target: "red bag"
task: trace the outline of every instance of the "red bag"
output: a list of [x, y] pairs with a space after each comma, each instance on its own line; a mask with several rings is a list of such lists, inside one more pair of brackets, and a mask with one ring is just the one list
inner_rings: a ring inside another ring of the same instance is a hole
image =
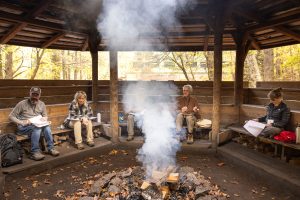
[[295, 143], [296, 139], [296, 134], [294, 132], [288, 131], [283, 131], [278, 135], [274, 136], [274, 139], [280, 141], [288, 143]]

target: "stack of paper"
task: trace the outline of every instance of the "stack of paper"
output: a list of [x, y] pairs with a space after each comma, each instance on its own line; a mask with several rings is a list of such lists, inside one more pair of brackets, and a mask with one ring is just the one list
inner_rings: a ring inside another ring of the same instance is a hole
[[264, 128], [265, 128], [266, 124], [261, 123], [253, 120], [249, 120], [244, 126], [244, 128], [254, 136], [256, 137], [261, 133]]

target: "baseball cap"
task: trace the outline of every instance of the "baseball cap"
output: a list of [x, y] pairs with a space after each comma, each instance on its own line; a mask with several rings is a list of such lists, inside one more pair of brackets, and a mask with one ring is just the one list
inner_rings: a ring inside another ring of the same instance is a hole
[[32, 87], [30, 90], [30, 94], [39, 94], [40, 96], [41, 92], [41, 89], [38, 87]]

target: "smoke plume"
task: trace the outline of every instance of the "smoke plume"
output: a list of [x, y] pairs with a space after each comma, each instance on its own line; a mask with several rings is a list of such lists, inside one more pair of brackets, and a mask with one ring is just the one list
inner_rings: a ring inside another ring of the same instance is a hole
[[172, 84], [150, 81], [152, 82], [143, 82], [131, 83], [124, 88], [124, 92], [123, 103], [125, 112], [130, 113], [135, 113], [135, 120], [145, 135], [145, 143], [138, 151], [137, 159], [141, 162], [146, 169], [147, 174], [147, 178], [151, 177], [152, 170], [165, 171], [170, 166], [175, 166], [176, 162], [176, 152], [180, 149], [180, 144], [175, 135], [175, 119], [176, 101], [175, 96], [177, 92], [176, 86]]
[[102, 35], [105, 43], [109, 49], [128, 49], [132, 50], [145, 49], [149, 50], [156, 49], [164, 49], [165, 41], [165, 36], [168, 30], [173, 29], [180, 29], [180, 24], [177, 19], [176, 16], [186, 8], [190, 1], [186, 0], [112, 0], [103, 0], [103, 9], [98, 19], [98, 30]]

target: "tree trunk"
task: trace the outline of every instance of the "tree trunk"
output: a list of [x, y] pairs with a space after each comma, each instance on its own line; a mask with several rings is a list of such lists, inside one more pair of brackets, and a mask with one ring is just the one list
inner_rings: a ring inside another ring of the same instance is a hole
[[275, 69], [275, 77], [278, 79], [282, 78], [281, 77], [281, 61], [282, 63], [280, 56], [280, 54], [278, 53], [276, 54]]
[[263, 49], [264, 56], [263, 65], [264, 77], [264, 81], [272, 81], [274, 78], [274, 64], [273, 59], [274, 61], [274, 56], [273, 49], [265, 49], [264, 51]]
[[61, 50], [62, 67], [63, 75], [63, 80], [67, 80], [67, 73], [66, 64], [65, 51], [63, 50]]
[[75, 51], [74, 58], [74, 64], [75, 62], [74, 69], [74, 80], [77, 80], [78, 78], [78, 73], [79, 75], [78, 71], [79, 72], [78, 60], [78, 56], [77, 52], [79, 51]]
[[12, 79], [13, 77], [13, 53], [14, 52], [10, 51], [8, 52], [7, 52], [6, 56], [5, 71], [6, 72], [5, 75], [5, 79]]
[[41, 60], [44, 54], [45, 50], [46, 49], [40, 49], [36, 48], [35, 51], [36, 49], [36, 63], [35, 68], [33, 74], [32, 74], [30, 79], [33, 80], [35, 78], [41, 63]]
[[255, 54], [249, 54], [247, 57], [246, 61], [249, 67], [249, 87], [256, 87], [256, 81], [261, 81], [262, 79], [259, 69], [259, 68]]
[[208, 75], [208, 77], [209, 81], [213, 81], [214, 61], [214, 52], [212, 51], [206, 51], [208, 52], [204, 52], [204, 55], [206, 59], [206, 64]]

